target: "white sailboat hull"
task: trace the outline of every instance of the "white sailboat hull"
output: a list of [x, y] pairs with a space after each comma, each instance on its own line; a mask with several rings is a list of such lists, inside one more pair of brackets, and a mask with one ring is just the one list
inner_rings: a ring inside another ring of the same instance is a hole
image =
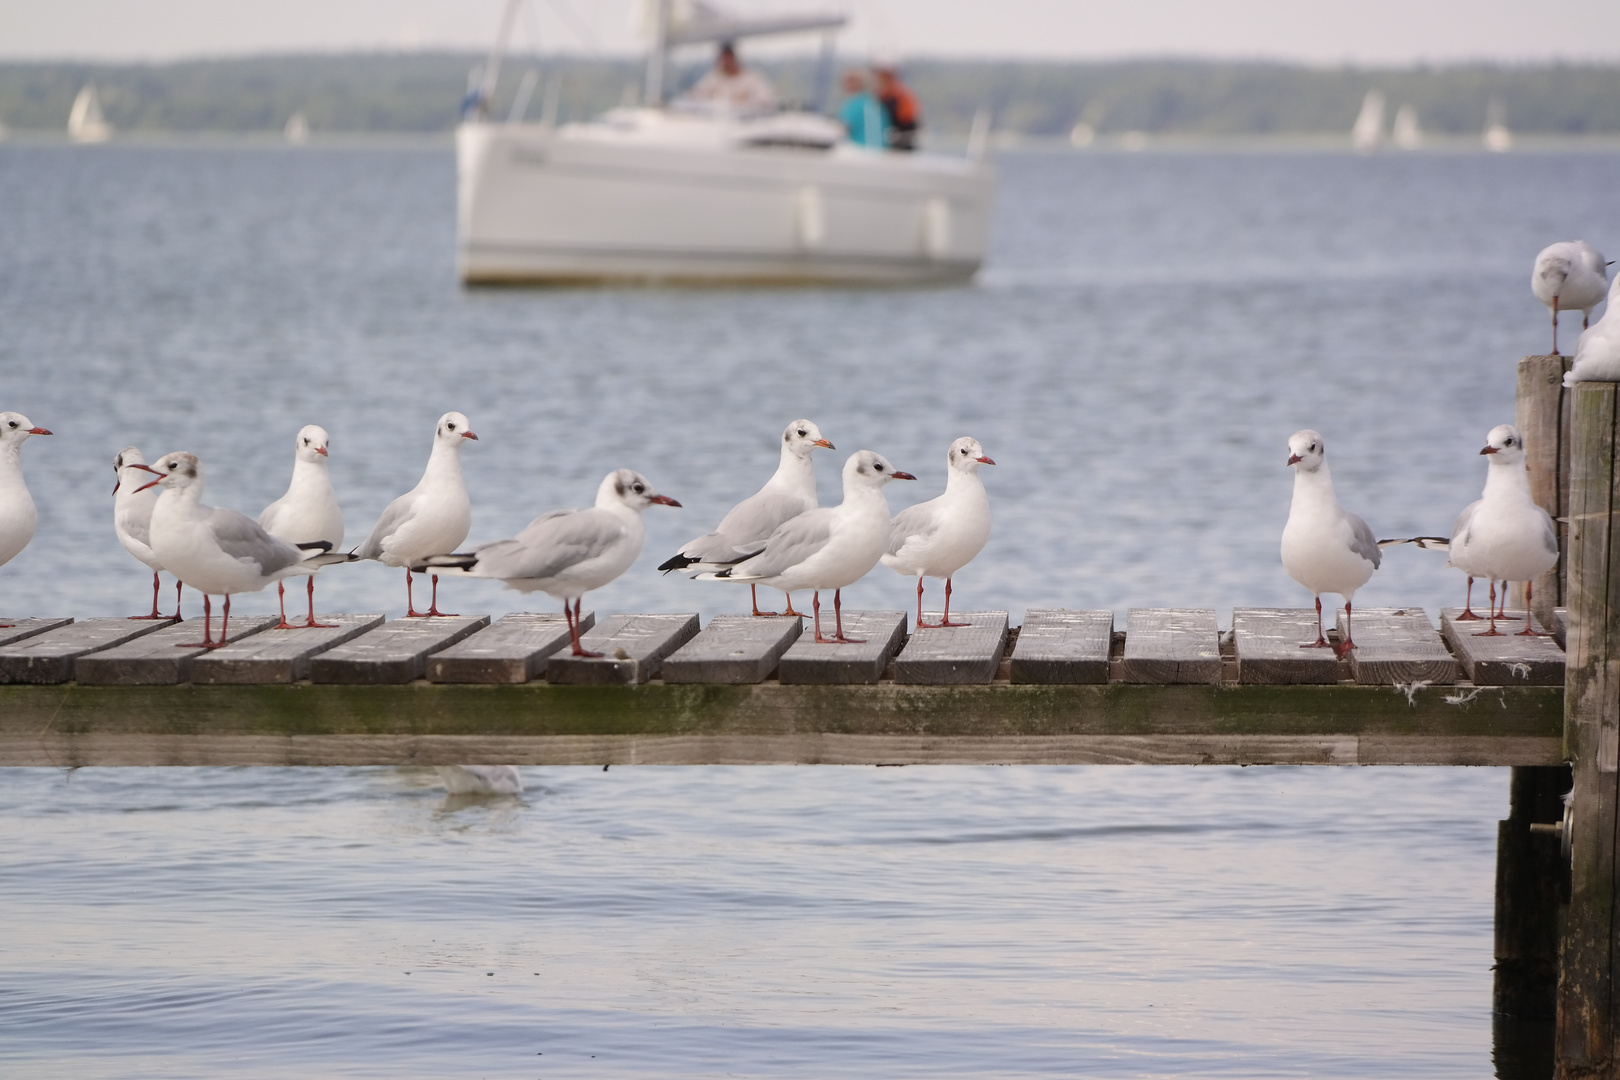
[[545, 283], [635, 280], [768, 283], [923, 283], [960, 281], [972, 277], [984, 259], [995, 180], [986, 163], [936, 155], [876, 152], [845, 145], [826, 148], [738, 143], [739, 124], [667, 116], [658, 110], [633, 110], [624, 124], [538, 125], [469, 121], [458, 129], [458, 271], [466, 283]]

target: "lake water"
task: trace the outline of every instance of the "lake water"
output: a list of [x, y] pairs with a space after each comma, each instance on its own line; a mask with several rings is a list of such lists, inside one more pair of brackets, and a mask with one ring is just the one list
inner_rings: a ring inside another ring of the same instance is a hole
[[[947, 443], [972, 433], [990, 453], [996, 534], [956, 584], [964, 608], [1211, 606], [1308, 603], [1276, 558], [1291, 487], [1285, 439], [1305, 425], [1324, 432], [1341, 497], [1383, 536], [1441, 532], [1481, 487], [1484, 432], [1512, 417], [1515, 360], [1549, 347], [1545, 311], [1527, 293], [1530, 259], [1547, 241], [1576, 237], [1620, 249], [1620, 154], [1004, 154], [993, 254], [974, 287], [941, 289], [462, 291], [453, 278], [453, 162], [446, 151], [0, 144], [0, 403], [57, 432], [24, 449], [42, 521], [34, 545], [0, 571], [0, 609], [80, 616], [135, 612], [149, 602], [149, 576], [112, 537], [109, 463], [120, 446], [196, 451], [209, 467], [209, 500], [255, 512], [284, 489], [294, 431], [316, 421], [333, 433], [332, 471], [356, 542], [388, 499], [416, 482], [439, 413], [464, 410], [482, 439], [464, 450], [478, 541], [507, 535], [543, 509], [585, 504], [610, 468], [634, 466], [687, 508], [648, 511], [648, 551], [627, 576], [586, 600], [596, 611], [736, 611], [746, 595], [652, 570], [768, 475], [785, 421], [810, 416], [841, 449], [821, 462], [825, 502], [844, 452], [870, 446], [922, 479], [889, 489], [895, 507], [938, 493]], [[0, 781], [0, 1071], [9, 1076], [748, 1076], [1477, 1077], [1491, 1073], [1490, 970], [1494, 821], [1508, 810], [1505, 769], [530, 769], [524, 801], [447, 801], [429, 772], [380, 770], [4, 770]], [[1396, 549], [1358, 601], [1436, 608], [1461, 598], [1461, 578], [1432, 553]], [[323, 574], [324, 609], [403, 613], [399, 572], [368, 563]], [[446, 584], [451, 609], [498, 613], [529, 605], [490, 582]], [[912, 584], [880, 568], [845, 597], [853, 607], [906, 607]], [[273, 611], [268, 593], [239, 599], [241, 613]]]

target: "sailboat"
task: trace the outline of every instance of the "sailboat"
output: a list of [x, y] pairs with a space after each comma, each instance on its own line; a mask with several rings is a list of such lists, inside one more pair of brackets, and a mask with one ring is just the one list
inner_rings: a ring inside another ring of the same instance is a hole
[[308, 142], [310, 131], [308, 123], [302, 111], [291, 114], [284, 127], [283, 135], [286, 142], [293, 145], [302, 145]]
[[1483, 134], [1483, 145], [1487, 151], [1501, 153], [1511, 151], [1514, 142], [1512, 134], [1505, 124], [1505, 113], [1500, 101], [1494, 98], [1488, 104], [1487, 119]]
[[[793, 33], [821, 33], [823, 89], [831, 82], [833, 34], [848, 21], [844, 14], [821, 12], [744, 17], [723, 11], [704, 0], [650, 0], [651, 42], [639, 101], [624, 104], [591, 121], [555, 125], [553, 108], [544, 122], [524, 122], [517, 108], [504, 122], [489, 115], [500, 62], [520, 0], [509, 0], [497, 42], [456, 133], [458, 173], [458, 272], [467, 283], [650, 281], [774, 283], [923, 283], [967, 280], [979, 269], [987, 244], [996, 174], [978, 152], [960, 156], [856, 146], [847, 140], [841, 124], [818, 111], [786, 108], [752, 112], [713, 109], [669, 98], [665, 80], [670, 51], [678, 47]], [[969, 145], [983, 149], [983, 134]]]
[[1403, 104], [1396, 112], [1392, 127], [1392, 141], [1397, 148], [1404, 150], [1412, 150], [1420, 148], [1422, 144], [1422, 135], [1416, 110], [1410, 105]]
[[1380, 91], [1374, 89], [1367, 92], [1352, 129], [1352, 145], [1359, 152], [1370, 152], [1379, 148], [1383, 140], [1383, 122], [1385, 99]]
[[73, 142], [86, 144], [106, 142], [111, 136], [114, 128], [104, 118], [94, 82], [85, 85], [78, 94], [72, 107], [67, 127], [68, 135]]

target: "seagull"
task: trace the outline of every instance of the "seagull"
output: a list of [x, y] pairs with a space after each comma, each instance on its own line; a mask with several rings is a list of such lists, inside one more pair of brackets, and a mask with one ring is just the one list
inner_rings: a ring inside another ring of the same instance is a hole
[[521, 795], [524, 789], [521, 775], [515, 767], [508, 765], [448, 765], [436, 767], [440, 779], [448, 794], [455, 795]]
[[[1522, 437], [1513, 425], [1503, 424], [1492, 428], [1480, 454], [1491, 456], [1482, 497], [1464, 509], [1456, 518], [1449, 544], [1449, 564], [1462, 569], [1471, 577], [1487, 577], [1491, 583], [1490, 628], [1475, 636], [1499, 636], [1495, 621], [1509, 617], [1497, 611], [1496, 582], [1503, 582], [1502, 597], [1505, 606], [1508, 582], [1526, 581], [1526, 601], [1531, 600], [1533, 579], [1557, 565], [1559, 550], [1552, 517], [1531, 496]], [[1519, 636], [1540, 636], [1527, 621]], [[1467, 610], [1462, 618], [1477, 617]]]
[[1565, 374], [1564, 385], [1568, 388], [1581, 381], [1620, 382], [1620, 314], [1616, 314], [1620, 299], [1620, 276], [1617, 276], [1609, 290], [1608, 303], [1603, 316], [1579, 337], [1574, 353], [1574, 360], [1571, 370]]
[[1554, 242], [1536, 256], [1531, 282], [1532, 295], [1551, 310], [1553, 334], [1553, 354], [1557, 356], [1557, 318], [1560, 311], [1581, 311], [1583, 315], [1583, 329], [1587, 328], [1591, 310], [1603, 300], [1608, 289], [1605, 259], [1595, 248], [1583, 241]]
[[[37, 511], [24, 479], [20, 462], [21, 445], [33, 435], [52, 435], [48, 429], [36, 426], [24, 416], [15, 412], [0, 412], [0, 566], [6, 564], [26, 547], [33, 537], [37, 526]], [[0, 628], [9, 628], [10, 624], [2, 624]]]
[[[329, 434], [319, 425], [305, 425], [295, 437], [295, 461], [289, 486], [285, 494], [262, 511], [257, 522], [269, 534], [296, 545], [314, 541], [324, 541], [333, 549], [341, 544], [345, 527], [328, 471]], [[315, 576], [311, 573], [307, 585], [309, 609], [305, 628], [333, 626], [316, 622], [313, 598]], [[284, 583], [277, 581], [281, 615], [280, 629], [292, 629], [285, 616]]]
[[127, 446], [114, 457], [114, 468], [118, 478], [114, 490], [114, 526], [116, 535], [126, 550], [153, 571], [153, 597], [151, 614], [129, 617], [135, 620], [180, 620], [180, 601], [183, 584], [177, 580], [176, 613], [171, 617], [160, 613], [158, 607], [160, 582], [159, 573], [163, 567], [151, 550], [149, 539], [150, 518], [159, 493], [145, 489], [145, 457], [137, 446]]
[[574, 656], [595, 657], [602, 654], [584, 651], [580, 639], [581, 596], [614, 580], [632, 565], [641, 552], [646, 535], [641, 513], [651, 504], [680, 507], [680, 502], [656, 492], [644, 476], [626, 468], [608, 474], [599, 486], [593, 508], [551, 511], [535, 519], [513, 538], [485, 544], [468, 553], [438, 554], [426, 558], [415, 569], [450, 575], [495, 579], [520, 592], [543, 591], [563, 602]]
[[1322, 437], [1315, 430], [1302, 430], [1290, 436], [1288, 466], [1297, 468], [1290, 514], [1281, 537], [1281, 557], [1286, 573], [1315, 594], [1319, 638], [1301, 647], [1330, 647], [1323, 634], [1320, 597], [1323, 592], [1337, 594], [1345, 598], [1346, 634], [1335, 651], [1341, 659], [1354, 648], [1351, 620], [1353, 594], [1368, 581], [1381, 562], [1381, 548], [1362, 518], [1342, 509], [1335, 495]]
[[[786, 591], [808, 588], [816, 591], [812, 600], [816, 642], [823, 643], [861, 643], [844, 635], [841, 623], [841, 588], [853, 584], [871, 570], [887, 549], [890, 532], [890, 512], [881, 488], [893, 479], [915, 480], [911, 474], [895, 470], [885, 457], [865, 449], [850, 456], [842, 470], [844, 498], [838, 507], [812, 509], [798, 515], [775, 529], [759, 553], [725, 570], [698, 575], [700, 580], [723, 580], [764, 584]], [[829, 640], [822, 635], [819, 622], [819, 590], [834, 589], [836, 635]]]
[[[805, 418], [791, 422], [783, 432], [779, 467], [768, 482], [756, 493], [737, 505], [722, 519], [715, 531], [688, 542], [679, 552], [657, 568], [661, 571], [717, 571], [758, 553], [771, 533], [782, 523], [818, 506], [812, 452], [818, 448], [834, 449], [834, 445], [823, 437], [815, 424]], [[776, 612], [762, 612], [757, 606], [757, 584], [751, 587], [754, 616], [775, 616]], [[786, 615], [802, 617], [802, 613], [794, 611], [789, 593]]]
[[[270, 535], [252, 519], [234, 510], [211, 507], [200, 502], [204, 488], [203, 468], [196, 455], [176, 451], [141, 469], [159, 476], [142, 487], [164, 486], [153, 509], [150, 524], [150, 546], [159, 563], [205, 596], [205, 630], [203, 642], [181, 645], [188, 648], [217, 648], [226, 645], [231, 594], [262, 590], [269, 583], [285, 577], [311, 573], [326, 565], [349, 561], [353, 556], [332, 552], [325, 540], [295, 545]], [[217, 642], [211, 638], [211, 595], [225, 595], [221, 636]]]
[[458, 412], [446, 412], [437, 422], [434, 444], [424, 473], [417, 486], [388, 505], [367, 540], [354, 551], [355, 556], [406, 569], [408, 605], [407, 617], [445, 616], [435, 608], [438, 573], [433, 574], [432, 600], [427, 614], [414, 611], [411, 568], [430, 555], [450, 552], [463, 543], [470, 529], [471, 510], [458, 455], [464, 440], [478, 440], [466, 417]]
[[[979, 554], [987, 541], [991, 527], [988, 495], [978, 474], [979, 465], [995, 465], [975, 439], [962, 436], [949, 445], [946, 491], [940, 496], [909, 508], [892, 518], [888, 550], [880, 562], [901, 574], [917, 577], [917, 628], [967, 626], [972, 624], [950, 622], [951, 576]], [[923, 620], [923, 577], [945, 578], [945, 600], [941, 622], [930, 625]]]

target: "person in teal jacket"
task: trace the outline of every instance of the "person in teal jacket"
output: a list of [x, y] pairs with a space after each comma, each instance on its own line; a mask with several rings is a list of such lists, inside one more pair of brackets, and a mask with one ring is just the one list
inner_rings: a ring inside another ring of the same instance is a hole
[[865, 77], [859, 71], [845, 72], [842, 82], [843, 89], [848, 96], [840, 110], [839, 119], [845, 128], [852, 143], [860, 147], [885, 148], [887, 125], [883, 107], [875, 96], [867, 90]]

